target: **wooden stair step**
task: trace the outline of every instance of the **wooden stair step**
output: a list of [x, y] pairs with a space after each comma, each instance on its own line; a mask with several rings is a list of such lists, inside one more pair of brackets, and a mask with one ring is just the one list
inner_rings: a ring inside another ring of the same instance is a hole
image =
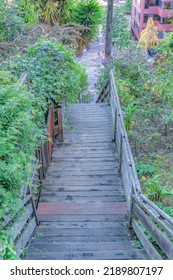
[[39, 221], [42, 222], [63, 222], [70, 222], [71, 224], [72, 220], [74, 222], [111, 222], [113, 223], [119, 221], [126, 221], [127, 219], [126, 215], [102, 215], [104, 214], [96, 215], [91, 215], [93, 214], [87, 215], [72, 215], [74, 214], [68, 215], [63, 215], [57, 214], [59, 215], [40, 215], [39, 217]]
[[33, 252], [28, 254], [26, 259], [30, 259], [30, 256], [35, 259], [38, 260], [89, 260], [124, 260], [145, 259], [146, 257], [146, 253], [142, 250], [137, 249], [133, 249], [131, 250], [106, 250], [99, 252], [101, 251], [86, 251], [82, 252], [78, 251], [79, 252], [74, 251], [60, 252], [40, 252]]
[[95, 201], [94, 203], [92, 202], [77, 202], [72, 201], [68, 202], [61, 202], [55, 203], [41, 202], [39, 203], [37, 211], [38, 215], [47, 215], [66, 214], [70, 214], [68, 215], [75, 214], [80, 214], [78, 215], [85, 214], [116, 214], [114, 215], [121, 214], [127, 214], [127, 206], [126, 202], [101, 202]]
[[74, 243], [66, 242], [68, 243], [53, 242], [47, 243], [45, 244], [41, 242], [38, 242], [34, 243], [34, 240], [29, 247], [29, 251], [32, 252], [59, 252], [78, 251], [98, 251], [107, 250], [105, 251], [112, 250], [129, 250], [133, 248], [134, 250], [134, 246], [132, 242], [131, 241], [123, 240], [124, 241], [110, 242], [96, 242], [84, 243], [80, 243], [78, 242]]

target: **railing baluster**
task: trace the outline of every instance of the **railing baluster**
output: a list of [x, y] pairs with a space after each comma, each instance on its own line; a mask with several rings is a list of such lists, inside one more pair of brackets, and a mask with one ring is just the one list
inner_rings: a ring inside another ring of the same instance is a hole
[[122, 160], [123, 146], [123, 138], [122, 133], [120, 137], [120, 141], [119, 156], [119, 161], [118, 172], [121, 173], [121, 168]]
[[58, 125], [59, 139], [60, 142], [63, 142], [63, 130], [62, 115], [62, 107], [58, 107]]

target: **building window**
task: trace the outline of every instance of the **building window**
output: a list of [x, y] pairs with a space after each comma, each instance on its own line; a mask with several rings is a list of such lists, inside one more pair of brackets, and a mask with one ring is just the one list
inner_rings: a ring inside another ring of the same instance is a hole
[[147, 23], [148, 19], [148, 14], [144, 14], [144, 23]]
[[135, 21], [134, 26], [134, 27], [137, 33], [139, 33], [139, 27]]
[[133, 27], [134, 25], [134, 21], [135, 23], [134, 19], [132, 19], [131, 24]]
[[165, 10], [166, 9], [170, 9], [171, 7], [171, 3], [169, 2], [165, 2], [164, 5]]
[[139, 21], [140, 21], [140, 14], [137, 10], [136, 12], [136, 16]]
[[160, 16], [155, 14], [154, 16], [153, 14], [153, 20], [157, 20], [160, 21]]
[[164, 37], [164, 33], [161, 31], [158, 32], [158, 37], [159, 39], [163, 39]]
[[159, 0], [145, 0], [145, 8], [147, 9], [151, 6], [158, 6], [158, 4]]
[[135, 9], [134, 5], [133, 7], [132, 5], [132, 11], [134, 14]]
[[163, 18], [163, 24], [171, 24], [173, 21], [173, 19], [167, 18]]

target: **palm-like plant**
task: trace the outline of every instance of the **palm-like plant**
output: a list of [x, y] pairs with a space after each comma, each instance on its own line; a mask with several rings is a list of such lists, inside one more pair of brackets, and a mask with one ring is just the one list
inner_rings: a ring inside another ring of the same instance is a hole
[[89, 28], [86, 30], [85, 30], [83, 35], [86, 41], [87, 39], [88, 43], [94, 36], [97, 32], [97, 28], [99, 23], [101, 23], [102, 17], [102, 9], [100, 5], [97, 1], [98, 0], [83, 0], [78, 3], [74, 9], [72, 18], [74, 22]]
[[[53, 0], [49, 0], [45, 3], [46, 2], [44, 1], [42, 2], [43, 12], [43, 16], [42, 14], [43, 20], [46, 24], [53, 25], [56, 23], [57, 23], [58, 19], [58, 3]], [[44, 2], [45, 4], [44, 6]]]
[[50, 25], [61, 24], [69, 22], [71, 18], [71, 12], [74, 6], [78, 1], [79, 0], [39, 0], [43, 13], [42, 18], [44, 22], [45, 23]]

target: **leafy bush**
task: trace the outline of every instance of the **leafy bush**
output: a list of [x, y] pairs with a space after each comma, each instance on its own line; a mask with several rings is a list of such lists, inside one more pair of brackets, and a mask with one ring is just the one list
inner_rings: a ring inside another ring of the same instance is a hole
[[[128, 27], [129, 23], [124, 13], [124, 11], [122, 7], [115, 6], [113, 12], [112, 31], [112, 43], [117, 51], [118, 48], [119, 50], [126, 49], [127, 47], [130, 43], [131, 42], [130, 37], [129, 29]], [[107, 11], [105, 11], [103, 17], [103, 31], [105, 35], [106, 33], [106, 21]]]
[[131, 13], [132, 5], [132, 0], [126, 0], [123, 8], [124, 12], [129, 13]]
[[159, 180], [159, 179], [162, 175], [160, 174], [158, 174], [148, 180], [145, 185], [145, 190], [150, 200], [155, 201], [162, 201], [165, 196], [172, 196], [173, 194], [173, 190], [170, 189], [166, 186], [161, 186]]
[[6, 79], [3, 85], [1, 83], [0, 94], [0, 113], [1, 117], [0, 122], [0, 194], [0, 202], [1, 206], [0, 213], [0, 217], [2, 217], [6, 211], [12, 207], [12, 211], [16, 206], [16, 204], [21, 203], [17, 200], [19, 197], [19, 190], [21, 186], [26, 186], [32, 171], [32, 162], [34, 159], [34, 153], [38, 145], [37, 144], [38, 138], [42, 138], [43, 132], [34, 121], [35, 108], [35, 96], [29, 92], [25, 88], [21, 88], [15, 83], [7, 84]]
[[156, 171], [155, 167], [150, 164], [146, 164], [141, 162], [137, 163], [136, 164], [136, 169], [138, 174], [140, 178], [144, 175], [151, 175]]
[[40, 40], [39, 42], [33, 45], [28, 47], [25, 54], [18, 56], [9, 62], [8, 68], [19, 77], [23, 72], [28, 72], [28, 82], [30, 91], [35, 94], [39, 100], [40, 108], [45, 107], [45, 103], [49, 102], [53, 102], [57, 103], [64, 99], [68, 102], [76, 102], [78, 97], [78, 93], [82, 91], [86, 87], [87, 83], [87, 78], [84, 70], [75, 60], [72, 54], [65, 47], [60, 44], [55, 40]]
[[9, 41], [13, 40], [17, 34], [21, 32], [25, 28], [25, 24], [24, 19], [20, 16], [19, 9], [18, 5], [17, 5], [16, 1], [12, 2], [11, 4], [9, 3], [5, 0], [1, 0], [0, 3], [0, 41], [6, 40]]
[[40, 15], [41, 13], [39, 2], [38, 0], [38, 3], [34, 0], [15, 0], [15, 1], [18, 6], [18, 13], [20, 16], [24, 21], [27, 25], [27, 27], [38, 24]]
[[16, 254], [15, 250], [14, 245], [11, 241], [9, 236], [5, 236], [7, 235], [2, 231], [0, 231], [0, 260], [15, 260], [19, 259]]
[[[54, 41], [49, 41], [43, 40], [29, 47], [24, 55], [19, 55], [10, 60], [9, 64], [3, 65], [4, 68], [8, 68], [11, 72], [0, 72], [0, 113], [1, 117], [0, 122], [0, 213], [0, 220], [8, 211], [12, 215], [21, 204], [20, 195], [20, 190], [22, 186], [27, 186], [32, 172], [32, 163], [35, 158], [35, 151], [38, 147], [38, 140], [43, 141], [46, 135], [45, 122], [45, 118], [48, 104], [52, 102], [57, 103], [61, 102], [62, 98], [69, 102], [77, 102], [78, 93], [87, 85], [86, 75], [84, 70], [74, 59], [70, 52], [66, 50], [63, 46]], [[0, 253], [4, 259], [12, 259], [16, 258], [13, 246], [3, 234], [3, 227], [0, 226], [1, 233], [0, 242], [4, 245], [0, 246]], [[14, 73], [19, 77], [24, 70], [28, 73], [28, 84], [30, 91], [24, 86], [17, 85], [17, 78], [10, 73]]]

